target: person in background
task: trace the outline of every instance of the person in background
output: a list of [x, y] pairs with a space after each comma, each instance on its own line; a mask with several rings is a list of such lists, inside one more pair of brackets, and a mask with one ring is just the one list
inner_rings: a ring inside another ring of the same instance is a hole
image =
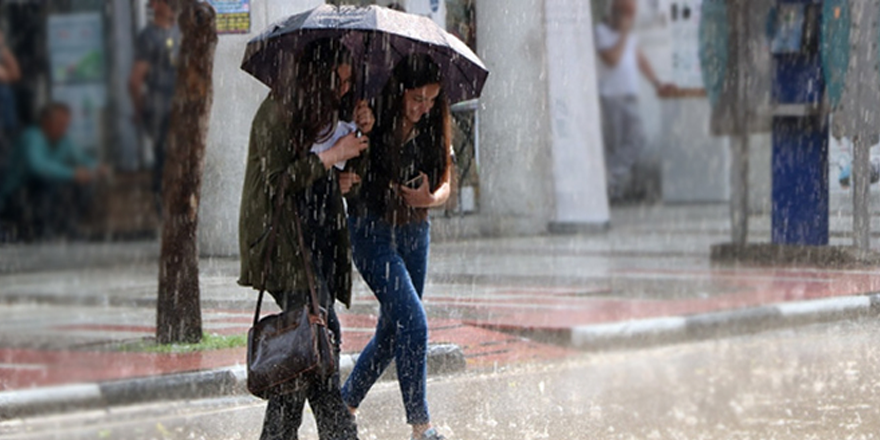
[[622, 200], [630, 180], [633, 167], [637, 161], [646, 141], [638, 103], [640, 72], [652, 85], [659, 96], [674, 94], [675, 86], [660, 81], [648, 60], [638, 47], [638, 42], [633, 30], [637, 9], [635, 0], [612, 0], [610, 10], [605, 20], [597, 25], [595, 32], [595, 42], [599, 57], [598, 80], [603, 126], [604, 146], [609, 200], [614, 203]]
[[[93, 184], [108, 173], [108, 169], [86, 154], [70, 141], [67, 134], [71, 119], [71, 109], [64, 103], [52, 103], [41, 112], [39, 126], [30, 127], [23, 131], [16, 142], [8, 172], [0, 180], [0, 212], [5, 208], [21, 213], [28, 209], [33, 210], [32, 218], [37, 224], [33, 226], [39, 235], [52, 236], [57, 234], [77, 235], [79, 223], [91, 207], [91, 196]], [[27, 194], [25, 201], [16, 196], [23, 191]]]
[[3, 174], [9, 165], [13, 141], [18, 134], [19, 126], [19, 120], [13, 85], [21, 79], [21, 72], [18, 61], [13, 53], [7, 45], [4, 34], [0, 31], [0, 174]]
[[153, 170], [153, 190], [156, 197], [157, 205], [161, 211], [161, 184], [165, 158], [170, 115], [176, 80], [176, 68], [182, 34], [177, 24], [175, 9], [172, 0], [150, 0], [149, 4], [153, 11], [153, 20], [140, 33], [136, 42], [135, 61], [129, 80], [129, 90], [134, 106], [136, 124], [143, 129], [152, 142], [154, 163]]
[[19, 120], [16, 103], [12, 87], [12, 85], [18, 82], [21, 78], [21, 70], [17, 59], [7, 44], [5, 35], [0, 31], [0, 126], [2, 126], [3, 134], [6, 139], [14, 139], [17, 134], [19, 127]]

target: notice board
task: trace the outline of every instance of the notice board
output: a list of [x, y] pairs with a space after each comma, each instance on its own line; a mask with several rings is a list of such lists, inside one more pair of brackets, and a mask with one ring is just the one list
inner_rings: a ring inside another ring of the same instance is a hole
[[250, 0], [209, 0], [209, 3], [213, 6], [217, 13], [217, 30], [218, 34], [245, 34], [250, 32], [251, 25], [250, 4]]

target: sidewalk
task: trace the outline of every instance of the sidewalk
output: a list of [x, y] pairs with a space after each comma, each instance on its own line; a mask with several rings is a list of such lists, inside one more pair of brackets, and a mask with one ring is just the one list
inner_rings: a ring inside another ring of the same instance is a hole
[[[871, 295], [880, 291], [880, 277], [871, 270], [832, 270], [790, 267], [749, 267], [713, 266], [709, 261], [710, 245], [728, 241], [726, 206], [690, 206], [686, 207], [628, 208], [614, 210], [614, 230], [602, 235], [487, 239], [432, 244], [429, 280], [425, 297], [433, 343], [458, 344], [463, 350], [469, 369], [495, 369], [521, 362], [559, 359], [578, 354], [578, 348], [606, 348], [696, 338], [873, 313]], [[0, 248], [0, 392], [0, 402], [26, 390], [86, 383], [112, 388], [111, 384], [132, 383], [143, 388], [143, 378], [170, 378], [183, 373], [221, 374], [223, 382], [242, 374], [244, 348], [187, 354], [125, 353], [111, 350], [112, 345], [154, 335], [157, 245], [151, 242], [130, 244], [17, 247]], [[205, 332], [227, 335], [245, 334], [251, 322], [255, 296], [235, 284], [238, 262], [233, 259], [203, 259], [201, 267], [201, 287]], [[341, 310], [344, 353], [357, 354], [371, 337], [377, 310], [374, 297], [358, 279], [352, 310]], [[769, 241], [769, 225], [765, 218], [754, 219], [752, 241]], [[833, 224], [835, 242], [846, 242], [845, 219], [837, 218]], [[121, 402], [102, 393], [103, 402]]]

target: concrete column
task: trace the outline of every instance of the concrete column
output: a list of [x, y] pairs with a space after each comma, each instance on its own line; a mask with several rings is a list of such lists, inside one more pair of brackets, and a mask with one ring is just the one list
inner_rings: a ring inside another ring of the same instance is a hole
[[214, 77], [214, 97], [208, 143], [200, 213], [199, 238], [200, 251], [204, 255], [217, 256], [238, 255], [238, 217], [251, 122], [258, 107], [267, 94], [269, 89], [239, 69], [247, 41], [257, 35], [270, 24], [285, 17], [323, 4], [323, 0], [264, 0], [251, 2], [251, 33], [246, 35], [221, 35], [216, 51]]
[[110, 91], [112, 115], [108, 118], [113, 130], [112, 142], [116, 150], [112, 159], [117, 168], [124, 170], [132, 170], [137, 169], [141, 161], [141, 150], [136, 128], [133, 122], [133, 105], [127, 87], [127, 82], [133, 63], [134, 45], [131, 0], [114, 0], [112, 6], [112, 17], [113, 23], [111, 30], [113, 36], [111, 77], [125, 79], [111, 82]]
[[[730, 182], [731, 196], [730, 200], [731, 242], [736, 245], [746, 245], [748, 241], [749, 221], [749, 149], [750, 133], [749, 114], [751, 105], [749, 83], [751, 72], [742, 66], [738, 66], [740, 77], [736, 84], [736, 100], [733, 106], [734, 130], [735, 134], [731, 141], [731, 163]], [[739, 60], [747, 59], [743, 52], [748, 50], [750, 37], [747, 12], [744, 2], [732, 17], [734, 33], [730, 37], [734, 51], [738, 52], [735, 58]]]
[[407, 12], [428, 17], [443, 28], [446, 28], [446, 0], [407, 0], [401, 4], [406, 8]]
[[855, 139], [853, 147], [852, 169], [853, 207], [853, 246], [864, 251], [870, 250], [871, 240], [870, 234], [871, 230], [870, 197], [870, 176], [871, 172], [870, 151], [871, 146], [864, 140], [869, 136], [863, 136]]
[[549, 229], [555, 232], [578, 232], [603, 230], [609, 226], [610, 212], [607, 198], [605, 165], [597, 84], [593, 79], [596, 71], [596, 59], [593, 39], [591, 9], [589, 4], [580, 0], [546, 0], [546, 44], [548, 68], [550, 112], [552, 128], [552, 153], [554, 161], [555, 205], [554, 219]]
[[481, 99], [480, 156], [480, 198], [481, 214], [480, 229], [483, 234], [532, 234], [544, 232], [555, 215], [555, 190], [546, 69], [547, 63], [545, 37], [544, 2], [531, 0], [477, 0], [477, 29], [478, 53], [491, 72]]

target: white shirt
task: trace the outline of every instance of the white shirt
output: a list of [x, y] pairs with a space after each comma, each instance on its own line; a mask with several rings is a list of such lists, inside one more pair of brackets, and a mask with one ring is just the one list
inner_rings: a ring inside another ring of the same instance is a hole
[[[357, 130], [357, 125], [351, 122], [338, 121], [337, 126], [333, 134], [323, 142], [314, 143], [310, 151], [314, 153], [320, 153], [333, 147], [338, 140]], [[347, 161], [342, 161], [335, 164], [335, 167], [340, 170], [344, 170]]]
[[[627, 39], [625, 48], [617, 65], [613, 67], [608, 66], [600, 57], [598, 64], [598, 84], [600, 96], [637, 96], [639, 92], [638, 46], [636, 36], [630, 33]], [[599, 23], [595, 30], [595, 39], [597, 51], [605, 51], [615, 46], [619, 40], [620, 34], [604, 23]]]

